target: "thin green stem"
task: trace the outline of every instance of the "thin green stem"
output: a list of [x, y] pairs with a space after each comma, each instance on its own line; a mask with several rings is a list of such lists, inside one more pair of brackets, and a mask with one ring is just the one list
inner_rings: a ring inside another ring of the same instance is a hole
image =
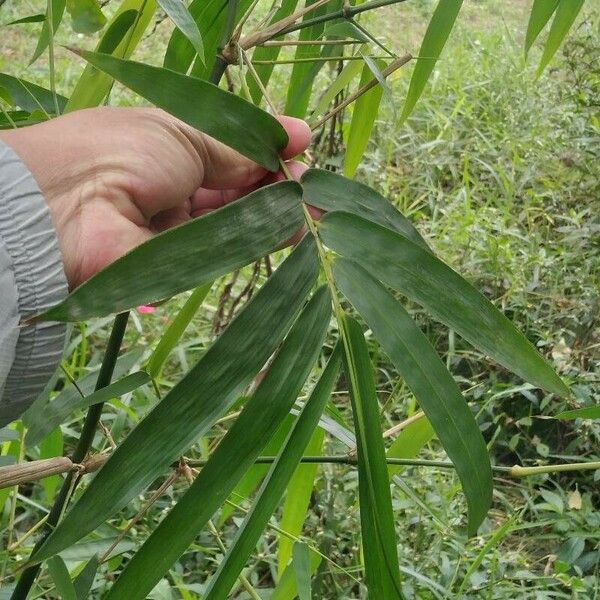
[[220, 80], [228, 65], [228, 61], [223, 57], [223, 51], [230, 42], [235, 26], [235, 18], [237, 11], [239, 0], [228, 0], [228, 9], [226, 22], [213, 69], [209, 80], [216, 85]]
[[[95, 389], [98, 390], [110, 384], [127, 324], [129, 312], [118, 314], [115, 320], [99, 372]], [[41, 547], [51, 531], [57, 525], [73, 491], [76, 484], [76, 472], [72, 471], [67, 474], [51, 509], [42, 535], [33, 548], [32, 555]], [[90, 449], [102, 411], [103, 404], [100, 403], [89, 408], [83, 427], [82, 432], [72, 457], [73, 463], [81, 463]], [[11, 600], [26, 600], [41, 567], [41, 562], [24, 570], [11, 596]]]
[[[271, 65], [305, 63], [340, 61], [364, 60], [362, 56], [355, 56], [348, 55], [344, 56], [319, 57], [307, 58], [274, 60], [257, 60], [253, 61], [253, 64], [258, 65]], [[372, 56], [371, 59], [388, 59], [388, 56]]]
[[274, 37], [278, 37], [317, 24], [339, 19], [351, 19], [360, 13], [390, 5], [397, 4], [406, 0], [372, 0], [357, 6], [348, 6], [340, 10], [335, 11], [296, 23], [280, 30]]

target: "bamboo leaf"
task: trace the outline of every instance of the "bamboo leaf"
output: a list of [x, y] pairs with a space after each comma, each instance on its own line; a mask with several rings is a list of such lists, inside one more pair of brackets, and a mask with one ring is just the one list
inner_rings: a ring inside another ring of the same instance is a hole
[[73, 581], [73, 585], [76, 593], [77, 600], [86, 600], [92, 586], [99, 566], [98, 555], [94, 555], [89, 560], [81, 572], [77, 575]]
[[412, 75], [407, 96], [400, 118], [400, 122], [405, 121], [414, 108], [423, 91], [449, 36], [462, 5], [462, 0], [439, 0], [422, 42], [415, 68]]
[[49, 23], [50, 14], [52, 17], [52, 35], [55, 35], [62, 21], [65, 8], [66, 0], [47, 0], [47, 8], [44, 22], [37, 45], [29, 64], [33, 64], [42, 54], [48, 47], [50, 42], [50, 28]]
[[170, 324], [162, 336], [147, 363], [147, 369], [149, 376], [156, 379], [159, 375], [163, 365], [181, 337], [206, 297], [212, 286], [212, 281], [195, 289]]
[[[77, 402], [82, 401], [82, 393], [87, 397], [94, 392], [98, 374], [97, 368], [78, 380], [76, 385], [67, 385], [51, 402], [41, 403], [35, 402], [22, 417], [23, 422], [27, 428], [27, 441], [29, 446], [35, 446], [40, 442], [51, 432], [52, 428], [48, 426], [47, 414], [68, 414], [77, 409]], [[113, 375], [113, 379], [117, 380], [124, 376], [134, 367], [141, 357], [142, 353], [141, 348], [122, 355], [117, 361]]]
[[5, 23], [0, 24], [0, 26], [8, 26], [21, 24], [36, 23], [45, 21], [46, 16], [43, 12], [38, 14], [34, 14]]
[[[50, 114], [54, 114], [55, 110], [53, 93], [47, 89], [20, 78], [9, 75], [4, 73], [0, 73], [0, 87], [8, 91], [11, 99], [15, 105], [30, 113], [41, 109]], [[62, 111], [66, 105], [67, 99], [63, 96], [57, 95], [59, 109]]]
[[[320, 351], [330, 318], [330, 299], [325, 287], [321, 287], [315, 294], [296, 321], [264, 378], [238, 418], [218, 446], [190, 488], [150, 537], [127, 566], [109, 593], [107, 600], [141, 600], [161, 576], [184, 551], [231, 491], [236, 483], [257, 457], [266, 442], [289, 412]], [[203, 598], [216, 597], [207, 590]], [[224, 589], [225, 596], [229, 589]]]
[[[288, 484], [279, 524], [281, 530], [292, 536], [298, 536], [301, 532], [309, 506], [315, 479], [319, 464], [300, 464], [296, 468]], [[292, 555], [293, 540], [289, 537], [280, 533], [278, 537], [278, 573], [281, 578], [287, 567]], [[314, 431], [305, 450], [305, 454], [311, 456], [321, 456], [325, 430], [318, 426]]]
[[197, 25], [186, 6], [182, 0], [157, 0], [161, 7], [185, 37], [189, 40], [197, 54], [200, 61], [204, 64], [205, 60], [204, 53], [204, 49], [202, 37]]
[[[295, 573], [292, 565], [290, 564], [285, 570], [271, 596], [270, 595], [270, 600], [295, 600], [298, 596], [298, 592]], [[312, 576], [317, 570], [322, 560], [322, 556], [311, 550], [309, 555], [310, 565], [310, 572]]]
[[299, 600], [311, 600], [312, 595], [311, 590], [311, 581], [310, 562], [309, 549], [306, 543], [299, 542], [295, 542], [293, 548], [293, 561], [292, 563], [295, 573]]
[[91, 34], [96, 32], [103, 28], [107, 20], [99, 6], [97, 0], [67, 0], [67, 9], [72, 19], [72, 27], [75, 32], [85, 34]]
[[[319, 380], [293, 428], [271, 467], [258, 493], [251, 510], [244, 519], [224, 559], [220, 562], [218, 570], [210, 581], [204, 595], [205, 600], [215, 600], [228, 598], [230, 591], [256, 544], [269, 519], [279, 503], [284, 491], [300, 460], [313, 431], [317, 426], [320, 416], [337, 380], [341, 356], [337, 351], [331, 358], [327, 367]], [[325, 325], [323, 337], [330, 317], [330, 297], [321, 287], [321, 299], [319, 309], [323, 316], [322, 321]], [[299, 591], [307, 587], [304, 583], [298, 586]], [[306, 561], [306, 570], [308, 573], [308, 555]], [[308, 577], [310, 589], [310, 575]]]
[[[389, 447], [386, 454], [387, 458], [399, 458], [408, 459], [415, 458], [426, 444], [435, 436], [435, 432], [429, 421], [426, 417], [423, 417], [409, 424], [402, 430]], [[389, 469], [390, 475], [394, 475], [403, 470], [403, 467], [398, 465], [389, 465]]]
[[[123, 0], [118, 10], [114, 14], [96, 48], [97, 52], [115, 55], [126, 59], [131, 55], [151, 21], [156, 9], [156, 0]], [[88, 64], [79, 79], [68, 101], [65, 112], [69, 112], [97, 106], [101, 104], [113, 85], [113, 80], [110, 76]]]
[[371, 598], [401, 599], [400, 582], [394, 521], [385, 452], [381, 432], [373, 369], [361, 327], [353, 318], [344, 315], [341, 324], [344, 341], [344, 361], [352, 405], [357, 444], [361, 528], [367, 587]]
[[469, 508], [468, 532], [473, 535], [487, 514], [492, 498], [492, 472], [486, 445], [478, 426], [456, 383], [427, 339], [403, 307], [381, 284], [355, 263], [344, 259], [337, 259], [334, 265], [334, 275], [339, 288], [365, 320], [376, 338], [414, 394], [434, 429], [447, 454], [454, 464], [462, 484]]
[[564, 411], [556, 415], [555, 418], [561, 420], [573, 420], [578, 418], [585, 419], [600, 419], [600, 405], [593, 406], [589, 406], [567, 411]]
[[560, 395], [568, 395], [569, 391], [560, 378], [539, 354], [535, 348], [494, 305], [458, 274], [441, 261], [404, 237], [382, 227], [350, 214], [338, 212], [326, 215], [319, 223], [320, 234], [327, 245], [341, 255], [358, 263], [376, 278], [422, 305], [437, 319], [448, 325], [468, 341], [498, 362], [531, 383]]
[[528, 22], [524, 48], [526, 56], [537, 38], [554, 13], [559, 3], [559, 0], [534, 0]]
[[41, 315], [41, 319], [65, 321], [85, 319], [123, 311], [142, 304], [148, 304], [203, 284], [249, 263], [276, 249], [302, 225], [303, 219], [300, 203], [301, 188], [296, 182], [284, 181], [260, 189], [241, 199], [211, 213], [159, 234], [136, 248], [101, 271], [77, 288], [62, 302]]
[[75, 590], [65, 563], [59, 556], [54, 556], [48, 562], [48, 569], [59, 596], [63, 600], [78, 600]]
[[[273, 47], [259, 46], [254, 49], [252, 56], [252, 61], [272, 61], [277, 60], [281, 49], [280, 47]], [[293, 13], [298, 3], [298, 0], [283, 0], [271, 19], [270, 18], [269, 24], [277, 22]], [[255, 69], [263, 86], [267, 86], [273, 71], [275, 65], [271, 64], [256, 64]], [[258, 105], [262, 97], [262, 92], [251, 73], [247, 73], [246, 81], [253, 102]]]
[[551, 27], [544, 48], [543, 54], [536, 72], [536, 77], [539, 77], [551, 60], [563, 41], [570, 29], [584, 4], [584, 0], [559, 0]]
[[[39, 459], [48, 459], [63, 456], [63, 452], [64, 448], [62, 431], [59, 427], [55, 427], [45, 438], [40, 444]], [[53, 500], [56, 489], [61, 480], [60, 475], [55, 475], [50, 477], [45, 477], [41, 482], [47, 501], [50, 502]]]
[[[117, 380], [113, 383], [84, 397], [69, 395], [53, 401], [46, 405], [43, 412], [43, 418], [36, 420], [28, 431], [27, 436], [27, 442], [34, 445], [50, 431], [66, 421], [69, 415], [78, 410], [119, 397], [140, 387], [150, 381], [150, 376], [142, 370]], [[73, 400], [65, 403], [65, 399]]]
[[115, 451], [96, 475], [82, 496], [32, 559], [36, 561], [44, 560], [74, 543], [123, 507], [168, 468], [170, 464], [220, 417], [242, 392], [280, 343], [317, 277], [318, 263], [314, 242], [306, 237], [270, 278], [190, 371], [146, 416]]
[[[378, 113], [384, 88], [380, 85], [375, 85], [372, 89], [361, 95], [355, 103], [347, 139], [343, 170], [345, 177], [353, 177], [364, 154]], [[359, 88], [371, 81], [372, 77], [372, 71], [368, 64], [364, 64], [362, 72]], [[379, 61], [379, 67], [383, 65], [383, 61]]]
[[326, 211], [342, 211], [353, 214], [397, 232], [423, 248], [429, 250], [427, 244], [409, 220], [396, 209], [393, 204], [370, 187], [329, 171], [317, 169], [308, 169], [301, 178], [304, 202]]
[[[282, 125], [271, 115], [239, 97], [203, 80], [166, 69], [93, 52], [81, 51], [80, 55], [93, 65], [154, 104], [190, 125], [231, 147], [271, 171], [277, 171], [279, 164], [279, 152], [286, 146], [288, 139]], [[197, 102], [198, 98], [202, 98], [202, 103]]]

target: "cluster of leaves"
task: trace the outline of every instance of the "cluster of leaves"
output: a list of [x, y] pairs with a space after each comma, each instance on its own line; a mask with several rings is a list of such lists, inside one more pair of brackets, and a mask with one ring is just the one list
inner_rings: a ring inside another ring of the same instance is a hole
[[[76, 322], [127, 310], [197, 288], [158, 344], [145, 372], [129, 375], [77, 401], [79, 406], [101, 407], [101, 403], [157, 378], [164, 360], [206, 295], [212, 281], [274, 251], [304, 223], [310, 231], [186, 376], [156, 405], [118, 447], [67, 515], [30, 557], [32, 565], [48, 559], [52, 578], [64, 597], [79, 597], [78, 580], [73, 583], [56, 555], [99, 527], [165, 472], [234, 405], [242, 411], [184, 495], [128, 563], [109, 592], [109, 598], [144, 598], [230, 495], [290, 413], [321, 352], [333, 311], [339, 342], [306, 402], [295, 409], [299, 414], [277, 452], [254, 503], [204, 594], [208, 598], [224, 598], [229, 593], [318, 427], [342, 365], [352, 401], [354, 433], [340, 423], [333, 434], [356, 444], [365, 578], [371, 598], [402, 597], [387, 467], [371, 362], [362, 327], [349, 310], [349, 304], [361, 316], [422, 407], [431, 435], [437, 435], [457, 471], [468, 503], [468, 531], [474, 534], [488, 511], [492, 495], [492, 471], [484, 440], [457, 384], [429, 342], [388, 287], [415, 301], [477, 348], [530, 383], [563, 396], [569, 391], [529, 342], [482, 294], [434, 255], [410, 222], [376, 191], [328, 171], [312, 169], [298, 183], [289, 181], [268, 186], [218, 211], [155, 237], [89, 280], [58, 305], [37, 318]], [[178, 27], [168, 44], [164, 69], [127, 60], [155, 11], [152, 1], [125, 0], [107, 26], [95, 52], [79, 52], [89, 64], [68, 100], [23, 80], [1, 74], [2, 97], [20, 110], [3, 111], [6, 124], [20, 125], [104, 101], [115, 79], [154, 104], [275, 172], [280, 166], [278, 155], [287, 142], [283, 129], [269, 113], [214, 84], [233, 57], [242, 64], [241, 93], [259, 104], [279, 53], [279, 46], [258, 46], [249, 60], [246, 53], [256, 43], [300, 29], [299, 40], [316, 43], [298, 46], [285, 112], [304, 117], [319, 68], [349, 46], [374, 38], [349, 17], [390, 2], [374, 1], [349, 7], [318, 1], [313, 15], [294, 13], [297, 2], [284, 2], [265, 29], [243, 39], [235, 28], [245, 24], [252, 2], [193, 2], [187, 10], [181, 2], [158, 2]], [[324, 114], [333, 98], [360, 74], [359, 90], [351, 124], [344, 173], [351, 176], [364, 153], [390, 66], [356, 52], [321, 106]], [[401, 118], [407, 118], [421, 94], [461, 7], [461, 1], [440, 0], [424, 38]], [[534, 3], [527, 38], [528, 49], [555, 12], [540, 68], [548, 63], [584, 2]], [[25, 419], [28, 443], [41, 443], [76, 405], [64, 394], [40, 410], [40, 402]], [[281, 582], [295, 572], [294, 591], [306, 588], [313, 562], [303, 546], [294, 546], [292, 571], [282, 571]], [[49, 0], [37, 54], [51, 47], [65, 4]], [[80, 32], [103, 27], [102, 11], [84, 12], [84, 3], [66, 3]], [[267, 361], [268, 371], [249, 398], [241, 396]], [[318, 224], [309, 216], [308, 204], [328, 212]], [[79, 577], [92, 578], [98, 561], [91, 560]], [[105, 363], [115, 362], [118, 347], [110, 347]], [[325, 284], [317, 288], [320, 271]]]

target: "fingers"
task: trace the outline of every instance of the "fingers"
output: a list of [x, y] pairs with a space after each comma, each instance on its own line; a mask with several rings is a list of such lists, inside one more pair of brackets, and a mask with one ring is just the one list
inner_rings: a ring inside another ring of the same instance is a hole
[[[244, 196], [262, 186], [284, 180], [286, 176], [280, 171], [277, 173], [270, 173], [265, 175], [263, 170], [263, 177], [252, 185], [241, 187], [235, 189], [221, 190], [209, 189], [201, 188], [195, 192], [191, 199], [190, 213], [192, 217], [200, 216], [227, 204]], [[297, 161], [289, 161], [287, 164], [289, 170], [294, 179], [299, 179], [304, 172], [308, 169], [307, 165]]]
[[[262, 167], [209, 136], [188, 132], [188, 137], [202, 158], [204, 166], [204, 176], [202, 186], [207, 189], [220, 190], [229, 190], [237, 188], [247, 188], [257, 183], [266, 175], [267, 171]], [[291, 117], [282, 117], [278, 118], [288, 134], [289, 141], [286, 147], [282, 152], [282, 158], [288, 159], [301, 153], [309, 146], [311, 133], [309, 127], [304, 121]]]

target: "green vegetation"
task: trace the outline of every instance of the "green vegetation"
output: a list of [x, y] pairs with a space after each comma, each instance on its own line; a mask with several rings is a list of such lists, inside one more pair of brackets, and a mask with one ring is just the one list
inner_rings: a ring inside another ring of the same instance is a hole
[[[315, 177], [315, 205], [354, 214], [327, 216], [318, 227], [323, 243], [347, 257], [334, 260], [333, 274], [344, 295], [330, 320], [326, 289], [319, 289], [303, 309], [304, 299], [317, 278], [314, 247], [309, 237], [292, 254], [284, 250], [217, 280], [206, 296], [207, 282], [246, 264], [278, 244], [262, 238], [247, 261], [235, 257], [220, 269], [207, 257], [185, 290], [149, 314], [132, 311], [112, 380], [128, 379], [103, 408], [93, 454], [119, 447], [96, 479], [85, 474], [73, 500], [74, 508], [40, 556], [48, 560], [37, 577], [30, 598], [129, 598], [147, 583], [159, 582], [147, 598], [595, 598], [600, 596], [600, 469], [526, 474], [510, 468], [600, 462], [600, 420], [593, 415], [600, 401], [600, 5], [588, 0], [547, 69], [536, 79], [539, 60], [548, 53], [543, 31], [525, 61], [523, 50], [531, 2], [490, 0], [466, 3], [410, 117], [401, 110], [410, 88], [410, 62], [317, 130], [307, 161], [354, 177], [389, 199], [408, 221], [386, 205], [365, 223], [382, 196], [346, 181], [347, 196], [323, 172], [304, 177], [305, 195]], [[24, 420], [0, 432], [3, 463], [74, 454], [90, 401], [79, 400], [72, 379], [85, 396], [92, 394], [106, 347], [118, 352], [114, 334], [110, 343], [110, 305], [123, 309], [145, 300], [107, 292], [100, 318], [75, 325], [63, 365], [38, 407], [51, 400], [63, 425], [49, 433], [33, 410]], [[63, 476], [1, 490], [0, 598], [8, 598], [40, 530], [27, 535], [52, 506]], [[386, 7], [360, 16], [358, 23], [398, 56], [417, 53], [436, 3], [419, 0]], [[313, 64], [277, 65], [268, 88], [274, 107], [302, 114], [317, 104], [341, 70], [336, 60], [316, 72]], [[47, 52], [31, 67], [24, 69], [38, 42], [40, 22], [1, 28], [0, 71], [49, 87]], [[540, 352], [569, 387], [539, 364], [524, 339], [493, 338], [506, 324], [441, 267], [426, 247], [484, 294]], [[173, 26], [166, 18], [143, 34], [134, 58], [159, 67]], [[75, 104], [72, 94], [82, 63], [60, 46], [53, 49], [57, 90]], [[0, 23], [45, 12], [45, 3], [8, 1], [0, 9]], [[398, 284], [387, 268], [405, 261], [425, 274], [418, 287]], [[230, 85], [258, 101], [262, 95], [250, 73], [231, 68]], [[348, 95], [386, 67], [357, 63]], [[79, 38], [68, 23], [57, 32], [57, 42], [95, 48], [95, 37]], [[92, 295], [110, 282], [111, 291], [119, 288], [118, 266], [86, 284]], [[409, 339], [406, 348], [418, 366], [433, 365], [419, 380], [393, 339]], [[118, 84], [111, 95], [111, 104], [138, 104], [140, 99]], [[162, 277], [158, 295], [147, 302], [184, 289]], [[307, 444], [306, 461], [293, 472], [295, 443]], [[492, 509], [487, 510], [488, 450], [493, 474]], [[433, 401], [462, 417], [453, 429]], [[269, 14], [267, 2], [249, 20], [248, 31]], [[248, 386], [273, 351], [278, 350], [264, 377]], [[206, 58], [220, 42], [202, 31]], [[311, 73], [316, 78], [312, 96], [297, 82]], [[390, 503], [383, 454], [410, 464], [389, 464]], [[460, 290], [470, 311], [451, 310]], [[266, 206], [279, 189], [248, 200]], [[274, 235], [289, 236], [288, 226], [269, 223]], [[223, 404], [213, 408], [211, 391], [223, 389]], [[201, 228], [219, 222], [221, 212], [197, 222]], [[296, 290], [284, 299], [269, 294], [270, 289]], [[368, 56], [385, 56], [385, 50], [371, 42]], [[491, 315], [496, 330], [487, 333], [482, 315]], [[295, 50], [285, 47], [278, 60], [293, 59]], [[373, 116], [372, 132], [356, 114]], [[225, 362], [220, 348], [237, 347]], [[388, 330], [384, 317], [399, 311]], [[186, 54], [171, 53], [172, 67]], [[320, 429], [313, 424], [325, 403]], [[195, 69], [204, 77], [208, 68], [197, 62]], [[588, 413], [556, 416], [585, 407]], [[39, 118], [32, 106], [23, 119]], [[143, 416], [158, 407], [128, 438]], [[114, 0], [103, 11], [114, 16]]]

